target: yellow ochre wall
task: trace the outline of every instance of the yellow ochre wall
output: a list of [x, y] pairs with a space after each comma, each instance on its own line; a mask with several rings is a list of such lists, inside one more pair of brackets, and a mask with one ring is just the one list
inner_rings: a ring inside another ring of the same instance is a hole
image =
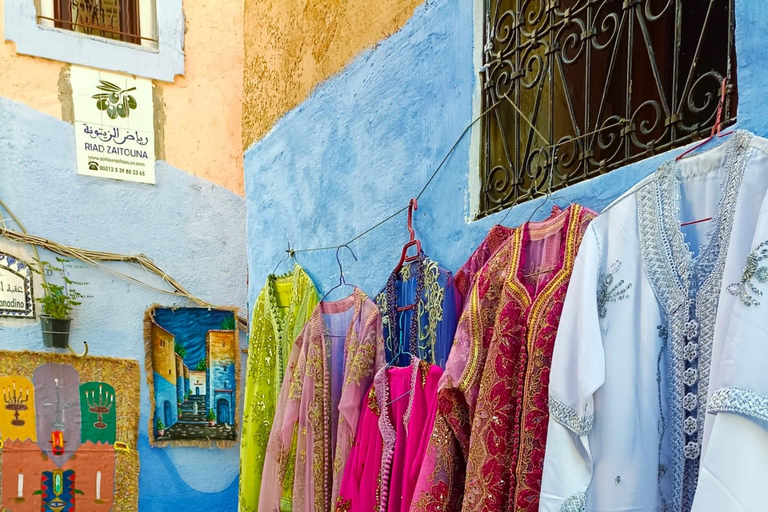
[[357, 54], [400, 29], [424, 0], [245, 0], [244, 21], [245, 65], [243, 87], [243, 114], [242, 141], [244, 150], [263, 137], [280, 117], [306, 99], [316, 85], [344, 68]]
[[[165, 141], [156, 156], [180, 169], [225, 187], [240, 195], [244, 193], [241, 134], [243, 59], [243, 0], [185, 0], [183, 5], [186, 24], [184, 47], [185, 53], [185, 75], [176, 77], [174, 83], [155, 81], [157, 139]], [[61, 62], [15, 54], [14, 43], [4, 41], [4, 0], [0, 0], [0, 31], [3, 35], [0, 51], [0, 96], [23, 103], [44, 113], [65, 120], [70, 100], [67, 93], [66, 75], [69, 65]], [[162, 105], [157, 105], [157, 98], [162, 98]]]

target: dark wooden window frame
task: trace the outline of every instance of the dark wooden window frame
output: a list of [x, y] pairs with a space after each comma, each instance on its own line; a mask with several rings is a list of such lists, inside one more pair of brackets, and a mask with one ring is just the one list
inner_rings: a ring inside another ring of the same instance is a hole
[[480, 166], [481, 190], [479, 218], [706, 136], [714, 124], [723, 78], [728, 84], [723, 116], [726, 125], [734, 123], [737, 104], [734, 39], [734, 0], [484, 0], [481, 82], [482, 111], [490, 110], [481, 122]]

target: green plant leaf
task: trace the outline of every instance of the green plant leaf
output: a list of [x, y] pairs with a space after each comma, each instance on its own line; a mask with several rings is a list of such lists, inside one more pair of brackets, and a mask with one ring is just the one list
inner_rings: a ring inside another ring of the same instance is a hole
[[75, 494], [84, 495], [84, 492], [78, 489], [73, 489], [73, 493]]
[[110, 97], [108, 93], [98, 93], [100, 94], [96, 94], [92, 95], [92, 98], [97, 99], [106, 98]]

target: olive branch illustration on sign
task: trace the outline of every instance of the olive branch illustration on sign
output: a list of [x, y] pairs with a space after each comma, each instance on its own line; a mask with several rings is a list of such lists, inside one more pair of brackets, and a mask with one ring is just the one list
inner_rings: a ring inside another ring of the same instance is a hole
[[104, 92], [93, 95], [92, 98], [97, 100], [96, 106], [100, 111], [105, 111], [110, 119], [116, 119], [117, 117], [128, 118], [131, 109], [136, 109], [137, 105], [136, 99], [128, 93], [136, 89], [134, 86], [125, 90], [110, 82], [104, 80], [100, 80], [100, 84], [96, 88]]

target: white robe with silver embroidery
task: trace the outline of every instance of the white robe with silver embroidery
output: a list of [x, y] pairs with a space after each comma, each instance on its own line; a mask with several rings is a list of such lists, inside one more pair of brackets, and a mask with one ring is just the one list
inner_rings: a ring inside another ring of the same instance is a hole
[[[763, 207], [768, 189], [768, 141], [738, 131], [717, 148], [663, 166], [608, 207], [591, 224], [582, 241], [567, 295], [554, 350], [550, 382], [550, 418], [541, 494], [540, 511], [690, 512], [696, 495], [696, 510], [757, 510], [724, 505], [713, 508], [703, 500], [724, 500], [732, 491], [704, 490], [721, 484], [720, 475], [709, 471], [710, 460], [716, 469], [740, 463], [728, 455], [733, 431], [764, 443], [762, 451], [768, 451], [766, 432], [731, 424], [745, 421], [736, 411], [705, 414], [712, 391], [722, 386], [751, 387], [753, 378], [767, 384], [755, 391], [768, 393], [768, 294], [765, 301], [762, 363], [742, 351], [728, 352], [740, 299], [728, 292], [728, 285], [741, 281], [747, 256], [756, 246], [755, 232], [768, 234], [768, 206]], [[681, 227], [682, 222], [712, 217], [712, 221]], [[743, 339], [733, 339], [733, 345], [741, 347]]]

